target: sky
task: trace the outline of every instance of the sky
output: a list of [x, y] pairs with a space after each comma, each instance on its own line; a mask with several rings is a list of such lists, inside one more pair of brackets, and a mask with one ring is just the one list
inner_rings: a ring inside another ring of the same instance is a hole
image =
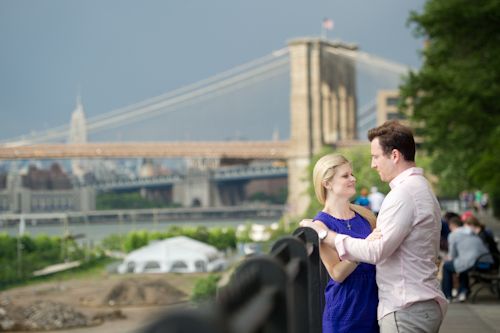
[[[397, 0], [316, 0], [312, 1], [290, 0], [215, 0], [209, 1], [177, 0], [0, 0], [0, 140], [49, 129], [69, 122], [79, 93], [88, 118], [153, 97], [211, 76], [285, 47], [288, 41], [300, 37], [321, 35], [321, 21], [326, 17], [334, 20], [334, 29], [328, 32], [328, 38], [357, 44], [363, 51], [416, 68], [420, 66], [419, 52], [424, 42], [415, 37], [407, 21], [410, 10], [422, 11], [424, 0], [405, 1]], [[175, 119], [157, 118], [144, 125], [136, 124], [133, 130], [129, 128], [100, 134], [100, 140], [122, 139], [136, 132], [135, 138], [146, 140], [151, 132], [167, 132], [171, 134], [167, 139], [194, 139], [196, 132], [204, 132], [203, 138], [210, 139], [223, 134], [226, 138], [239, 136], [252, 138], [243, 127], [230, 122], [230, 111], [218, 115], [217, 111], [195, 114], [186, 111]], [[212, 105], [213, 110], [242, 108], [236, 118], [242, 118], [248, 127], [261, 128], [270, 137], [273, 128], [285, 133], [287, 129], [282, 119], [287, 116], [287, 92], [278, 79], [271, 88], [249, 90], [246, 97], [238, 94]], [[202, 122], [204, 129], [196, 128], [179, 130], [180, 117], [187, 123]], [[246, 120], [241, 114], [254, 113], [258, 120]], [[270, 115], [269, 108], [278, 110], [275, 116]]]

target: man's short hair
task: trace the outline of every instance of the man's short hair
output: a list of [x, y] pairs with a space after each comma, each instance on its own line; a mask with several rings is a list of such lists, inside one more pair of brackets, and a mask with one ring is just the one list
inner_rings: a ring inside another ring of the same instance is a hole
[[458, 227], [462, 227], [463, 225], [463, 224], [462, 220], [458, 217], [451, 217], [448, 221], [448, 225], [454, 225]]
[[455, 217], [461, 218], [460, 217], [457, 213], [449, 211], [448, 211], [444, 214], [443, 219], [446, 222], [450, 220], [450, 218]]
[[415, 152], [416, 148], [413, 133], [411, 129], [394, 120], [390, 120], [379, 126], [368, 131], [368, 138], [370, 142], [375, 138], [379, 138], [379, 143], [385, 155], [389, 155], [393, 149], [397, 149], [404, 157], [408, 161], [415, 161]]

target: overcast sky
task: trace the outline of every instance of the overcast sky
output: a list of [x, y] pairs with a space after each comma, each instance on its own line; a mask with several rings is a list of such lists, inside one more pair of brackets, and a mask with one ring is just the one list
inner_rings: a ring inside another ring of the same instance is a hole
[[170, 0], [0, 0], [0, 140], [69, 123], [79, 89], [88, 118], [144, 100], [197, 81], [270, 53], [285, 46], [287, 41], [296, 37], [320, 35], [323, 17], [334, 19], [334, 29], [328, 33], [328, 37], [358, 44], [361, 50], [413, 67], [421, 66], [418, 51], [422, 46], [422, 41], [415, 38], [406, 23], [410, 10], [421, 11], [424, 1], [378, 0], [371, 1], [361, 0], [312, 1], [294, 0], [214, 0], [210, 1]]

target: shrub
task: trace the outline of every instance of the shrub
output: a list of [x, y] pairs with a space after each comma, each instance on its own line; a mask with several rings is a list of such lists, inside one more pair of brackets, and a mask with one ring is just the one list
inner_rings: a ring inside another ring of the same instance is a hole
[[198, 303], [209, 300], [214, 299], [216, 294], [217, 288], [217, 284], [220, 279], [220, 275], [216, 274], [212, 274], [206, 277], [198, 279], [194, 286], [193, 291], [191, 296], [191, 300]]

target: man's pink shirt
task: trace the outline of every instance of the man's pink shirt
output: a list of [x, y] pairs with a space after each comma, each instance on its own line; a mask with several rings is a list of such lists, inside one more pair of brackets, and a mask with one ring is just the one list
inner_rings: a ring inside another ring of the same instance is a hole
[[402, 172], [389, 183], [391, 190], [384, 200], [377, 221], [377, 227], [381, 230], [382, 238], [374, 241], [352, 238], [346, 235], [338, 234], [335, 239], [335, 244], [341, 259], [366, 262], [376, 264], [376, 277], [379, 293], [378, 320], [390, 313], [406, 307], [416, 302], [434, 299], [439, 303], [444, 317], [447, 309], [447, 303], [437, 278], [438, 268], [436, 264], [439, 248], [439, 243], [441, 224], [441, 214], [439, 204], [428, 182], [423, 176], [423, 172], [421, 168], [412, 167]]

